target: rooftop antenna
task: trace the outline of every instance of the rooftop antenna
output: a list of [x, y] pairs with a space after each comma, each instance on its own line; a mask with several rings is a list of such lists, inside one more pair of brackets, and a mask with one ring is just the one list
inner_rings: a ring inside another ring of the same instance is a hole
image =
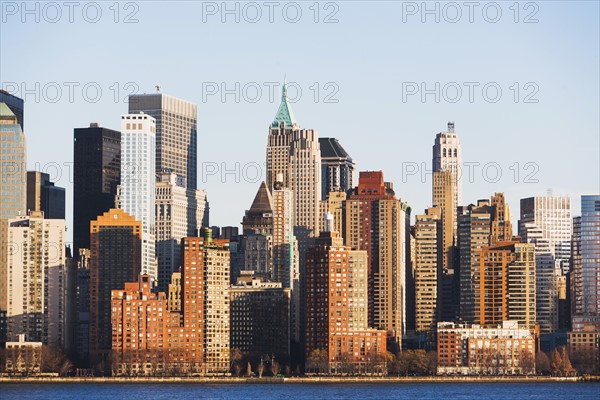
[[160, 85], [156, 85], [155, 87], [157, 92], [160, 92], [161, 89]]
[[549, 188], [546, 190], [547, 194], [548, 197], [552, 197], [553, 196], [553, 192], [552, 188]]

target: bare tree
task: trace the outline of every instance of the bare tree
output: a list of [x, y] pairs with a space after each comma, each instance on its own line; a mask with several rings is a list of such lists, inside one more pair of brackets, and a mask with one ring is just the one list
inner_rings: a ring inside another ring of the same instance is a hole
[[258, 369], [259, 378], [262, 378], [263, 372], [264, 374], [265, 366], [264, 362], [262, 358], [262, 356], [259, 364]]
[[248, 362], [247, 365], [247, 375], [248, 377], [252, 376], [252, 368], [250, 362]]
[[549, 374], [551, 370], [551, 366], [550, 359], [546, 353], [542, 351], [539, 351], [536, 355], [535, 360], [536, 370], [538, 374]]
[[277, 376], [281, 370], [281, 366], [277, 360], [276, 361], [275, 357], [272, 357], [271, 370], [273, 376]]

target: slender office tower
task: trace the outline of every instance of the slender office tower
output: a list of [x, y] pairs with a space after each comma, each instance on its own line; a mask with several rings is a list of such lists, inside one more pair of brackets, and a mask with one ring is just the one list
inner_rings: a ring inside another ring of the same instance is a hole
[[155, 189], [156, 185], [155, 158], [155, 121], [153, 117], [143, 113], [137, 114], [126, 114], [121, 117], [122, 144], [121, 151], [121, 180], [119, 197], [119, 207], [142, 223], [142, 274], [150, 275], [155, 281], [158, 277], [155, 253]]
[[174, 173], [183, 180], [186, 189], [197, 189], [197, 105], [193, 103], [158, 92], [150, 94], [137, 94], [129, 96], [129, 114], [136, 114], [142, 112], [153, 117], [156, 123], [156, 172], [161, 173], [166, 171]]
[[540, 326], [541, 333], [551, 333], [559, 330], [559, 290], [564, 274], [568, 274], [571, 245], [571, 222], [572, 224], [570, 197], [565, 197], [544, 196], [521, 199], [520, 204], [519, 235], [524, 242], [535, 244], [536, 256], [536, 296], [537, 322]]
[[[458, 136], [454, 131], [454, 122], [448, 122], [448, 130], [445, 132], [441, 132], [436, 135], [435, 142], [433, 148], [433, 155], [432, 164], [434, 173], [439, 171], [450, 170], [454, 176], [453, 188], [454, 196], [454, 204], [457, 206], [462, 205], [462, 183], [461, 170], [462, 166], [461, 149], [461, 145]], [[434, 192], [434, 202], [436, 200]]]
[[456, 255], [458, 239], [457, 230], [458, 226], [457, 219], [457, 207], [462, 205], [461, 154], [461, 146], [458, 137], [454, 131], [454, 123], [449, 121], [447, 132], [440, 132], [436, 136], [433, 148], [432, 169], [432, 205], [440, 207], [442, 215], [442, 249], [443, 255], [442, 260], [443, 266], [442, 270], [441, 313], [442, 320], [454, 320], [458, 315], [459, 293], [458, 268]]
[[101, 127], [96, 123], [91, 123], [88, 128], [74, 128], [74, 149], [73, 216], [73, 227], [74, 255], [78, 257], [80, 249], [90, 249], [90, 222], [110, 209], [115, 207], [115, 198], [121, 177], [121, 132]]
[[26, 208], [26, 139], [17, 116], [4, 101], [7, 99], [14, 104], [20, 105], [22, 111], [22, 100], [4, 92], [0, 104], [0, 140], [2, 144], [2, 160], [7, 160], [0, 164], [0, 222], [0, 343], [6, 342], [7, 324], [6, 315], [8, 303], [8, 292], [10, 288], [7, 280], [8, 276], [7, 257], [9, 250], [7, 238], [8, 219], [25, 214]]
[[294, 193], [296, 203], [295, 212], [295, 229], [300, 245], [300, 256], [303, 257], [303, 253], [308, 247], [303, 243], [310, 238], [318, 237], [320, 225], [321, 175], [321, 156], [317, 132], [310, 129], [300, 129], [288, 102], [286, 85], [284, 84], [282, 92], [282, 101], [275, 118], [270, 127], [267, 149], [266, 171], [267, 179], [266, 183], [269, 189], [273, 189], [277, 176], [281, 176], [282, 187], [291, 188]]

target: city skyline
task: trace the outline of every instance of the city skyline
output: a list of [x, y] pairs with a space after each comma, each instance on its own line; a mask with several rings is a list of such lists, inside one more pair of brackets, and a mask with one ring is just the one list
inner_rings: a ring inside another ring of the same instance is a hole
[[[362, 376], [366, 378], [418, 375], [600, 376], [600, 91], [600, 2], [574, 8], [563, 2], [311, 2], [209, 2], [189, 0], [177, 4], [155, 1], [74, 4], [1, 2], [0, 168], [0, 377], [55, 372], [60, 376], [149, 377], [271, 377]], [[61, 46], [40, 45], [39, 37]]]
[[[515, 208], [521, 198], [544, 195], [550, 187], [556, 195], [570, 195], [574, 211], [579, 208], [578, 194], [598, 192], [597, 151], [599, 123], [597, 114], [598, 102], [597, 52], [584, 52], [588, 48], [598, 48], [598, 28], [593, 19], [599, 5], [588, 3], [587, 8], [571, 9], [564, 3], [541, 3], [536, 24], [514, 23], [509, 8], [503, 9], [503, 19], [496, 25], [480, 20], [452, 25], [444, 21], [422, 23], [418, 14], [401, 25], [419, 36], [426, 53], [397, 31], [370, 50], [365, 45], [388, 30], [392, 23], [403, 22], [400, 6], [386, 5], [390, 12], [358, 2], [340, 3], [335, 24], [313, 24], [311, 11], [305, 8], [300, 32], [284, 21], [259, 24], [251, 31], [248, 23], [222, 22], [218, 15], [202, 24], [182, 24], [174, 30], [185, 38], [175, 49], [190, 43], [189, 33], [199, 33], [200, 49], [191, 54], [190, 62], [173, 69], [162, 61], [145, 70], [133, 69], [134, 57], [116, 46], [88, 49], [84, 41], [103, 27], [111, 38], [134, 26], [137, 33], [146, 32], [157, 19], [174, 11], [163, 4], [140, 3], [137, 25], [114, 24], [107, 15], [97, 26], [77, 19], [74, 24], [81, 32], [72, 42], [83, 50], [79, 58], [58, 48], [57, 59], [66, 60], [58, 70], [54, 64], [39, 72], [30, 56], [46, 51], [30, 40], [36, 35], [46, 35], [59, 41], [71, 24], [21, 24], [20, 19], [9, 18], [2, 28], [2, 49], [24, 60], [19, 68], [3, 56], [1, 63], [3, 88], [25, 97], [29, 146], [28, 169], [46, 169], [55, 183], [67, 190], [67, 215], [71, 215], [72, 184], [68, 179], [71, 157], [63, 149], [69, 145], [71, 129], [87, 127], [91, 121], [118, 131], [118, 116], [127, 112], [127, 93], [154, 93], [159, 84], [163, 93], [198, 104], [198, 187], [208, 191], [215, 225], [238, 225], [240, 219], [230, 209], [245, 210], [265, 174], [250, 183], [229, 173], [221, 183], [221, 162], [232, 171], [237, 161], [254, 176], [254, 167], [263, 165], [264, 132], [278, 105], [284, 75], [302, 89], [303, 96], [291, 106], [302, 125], [317, 130], [320, 137], [337, 137], [356, 163], [356, 170], [383, 170], [401, 197], [417, 210], [428, 208], [431, 174], [421, 183], [421, 162], [430, 167], [431, 136], [445, 130], [447, 121], [454, 121], [461, 139], [464, 162], [480, 162], [474, 183], [463, 180], [463, 203], [468, 204], [499, 190], [507, 193], [507, 202]], [[429, 96], [423, 104], [417, 94], [402, 102], [402, 83], [425, 82], [431, 89], [436, 82], [472, 82], [499, 82], [504, 94], [498, 104], [482, 100], [480, 91], [472, 104], [466, 98], [467, 88], [463, 86], [463, 99], [455, 104]], [[234, 39], [247, 43], [260, 43], [268, 36], [270, 45], [247, 46], [256, 50], [248, 71], [233, 70], [234, 58], [225, 51]], [[302, 58], [312, 54], [317, 64], [304, 70], [287, 61], [266, 62], [273, 49], [292, 43]], [[255, 102], [240, 93], [239, 103], [229, 94], [223, 103], [221, 87], [232, 89], [238, 81], [240, 87], [253, 82], [263, 89], [261, 98]], [[366, 51], [367, 58], [354, 67], [356, 56], [334, 51], [331, 55], [325, 52], [348, 33], [358, 48]], [[102, 73], [85, 61], [93, 54], [122, 59], [119, 67], [104, 68]], [[481, 175], [481, 166], [487, 162], [499, 163], [503, 177], [496, 183], [486, 182]], [[102, 88], [102, 96], [95, 104], [83, 98], [80, 88], [92, 81]], [[526, 82], [538, 84], [537, 103], [523, 103]], [[201, 38], [206, 29], [222, 34], [221, 45], [208, 43]], [[350, 27], [370, 25], [376, 18], [380, 27], [356, 37]], [[42, 94], [45, 83], [56, 82], [62, 89], [62, 97], [53, 103], [52, 84]], [[314, 38], [323, 38], [324, 45], [309, 51], [299, 44]], [[359, 65], [367, 68], [368, 80], [356, 81], [351, 78]], [[68, 89], [62, 82], [79, 82], [72, 103], [68, 98]], [[507, 31], [511, 40], [501, 43], [493, 37], [498, 28]], [[290, 28], [285, 38], [269, 35], [274, 27]], [[508, 88], [519, 81], [521, 101], [514, 103], [514, 91]], [[482, 41], [466, 45], [473, 29], [477, 29]], [[403, 180], [401, 164], [419, 171]], [[190, 16], [202, 14], [199, 3], [190, 2]], [[217, 165], [219, 173], [203, 177], [202, 172]], [[487, 146], [492, 137], [502, 137], [493, 150]], [[562, 25], [576, 21], [579, 29], [568, 31]], [[164, 39], [150, 32], [148, 38], [160, 45]], [[443, 59], [446, 68], [421, 68], [425, 65], [435, 65]], [[216, 95], [207, 95], [214, 82], [219, 89]], [[396, 122], [392, 131], [385, 126], [390, 117]], [[540, 183], [524, 183], [530, 173]], [[235, 145], [224, 146], [222, 137], [229, 137]], [[385, 46], [400, 49], [389, 53], [379, 51]], [[566, 134], [571, 139], [563, 146], [558, 145]], [[482, 56], [472, 60], [473, 46]], [[232, 119], [243, 122], [242, 127], [226, 122]], [[522, 34], [529, 38], [521, 43], [514, 38]], [[319, 102], [310, 87], [319, 87]], [[326, 96], [337, 91], [330, 99], [338, 103], [324, 101]], [[514, 183], [515, 167], [519, 172], [518, 183]], [[468, 68], [463, 68], [465, 58], [472, 61]], [[363, 144], [365, 132], [373, 139]], [[576, 66], [580, 74], [567, 73]], [[539, 146], [541, 135], [548, 144]], [[31, 44], [17, 48], [16, 42]], [[580, 170], [589, 171], [584, 180]], [[563, 115], [554, 120], [547, 115]], [[569, 46], [572, 40], [582, 46]], [[348, 71], [339, 68], [343, 61]], [[391, 146], [376, 146], [387, 141]]]

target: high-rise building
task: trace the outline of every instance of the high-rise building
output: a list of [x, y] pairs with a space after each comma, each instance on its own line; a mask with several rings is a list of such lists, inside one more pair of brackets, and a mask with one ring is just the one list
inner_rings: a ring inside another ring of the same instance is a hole
[[7, 311], [8, 325], [8, 341], [17, 341], [20, 334], [25, 334], [28, 340], [39, 342], [52, 346], [65, 346], [67, 301], [66, 292], [66, 256], [65, 252], [66, 234], [66, 225], [63, 219], [44, 219], [41, 212], [33, 212], [28, 216], [19, 216], [8, 220], [8, 240], [14, 248], [8, 255], [8, 270], [7, 283], [8, 307]]
[[355, 163], [336, 138], [319, 138], [319, 142], [321, 154], [321, 167], [322, 171], [321, 182], [322, 187], [321, 192], [322, 200], [326, 200], [330, 192], [346, 192], [354, 187], [354, 175]]
[[474, 306], [475, 316], [475, 323], [485, 326], [495, 326], [507, 320], [513, 320], [533, 331], [536, 324], [536, 311], [535, 246], [530, 243], [508, 242], [500, 242], [493, 245], [483, 247], [480, 251], [479, 264], [476, 268], [472, 269], [472, 278], [476, 289]]
[[186, 188], [194, 190], [197, 188], [197, 105], [193, 103], [161, 93], [154, 93], [150, 94], [137, 94], [129, 96], [129, 114], [137, 114], [142, 112], [153, 117], [156, 123], [156, 158], [155, 165], [157, 173], [166, 171], [174, 173], [183, 180]]
[[283, 186], [281, 175], [279, 180], [275, 182], [273, 192], [273, 224], [272, 247], [272, 259], [273, 271], [272, 276], [275, 281], [282, 283], [283, 288], [287, 288], [291, 289], [290, 311], [290, 332], [292, 340], [296, 343], [300, 343], [301, 337], [300, 323], [301, 319], [300, 310], [301, 303], [300, 282], [299, 255], [298, 242], [294, 234], [294, 213], [295, 205], [294, 194], [292, 190]]
[[320, 228], [321, 174], [321, 157], [317, 132], [310, 129], [293, 130], [290, 142], [290, 177], [291, 187], [296, 201], [295, 214], [295, 234], [298, 239], [301, 263], [305, 253], [313, 238], [318, 237]]
[[195, 352], [202, 355], [202, 359], [206, 366], [206, 374], [220, 374], [228, 372], [230, 368], [230, 293], [230, 258], [227, 240], [212, 240], [208, 230], [203, 228], [204, 238], [183, 238], [182, 297], [183, 326], [191, 335], [196, 334], [196, 342], [187, 343], [191, 348], [185, 352]]
[[569, 280], [570, 309], [572, 320], [575, 316], [583, 314], [582, 291], [581, 251], [581, 216], [573, 217], [571, 248], [571, 256], [569, 261], [570, 265]]
[[582, 331], [585, 325], [593, 325], [600, 331], [600, 213], [600, 195], [581, 195], [581, 216], [579, 220], [577, 235], [573, 235], [579, 241], [574, 246], [578, 252], [573, 254], [576, 259], [572, 262], [579, 264], [572, 267], [575, 273], [574, 279], [576, 283], [575, 290], [576, 308], [572, 319], [573, 331]]
[[121, 177], [121, 132], [101, 127], [96, 123], [91, 123], [89, 128], [74, 128], [73, 211], [73, 231], [74, 255], [79, 255], [79, 249], [90, 249], [90, 222], [115, 206], [115, 198]]
[[124, 287], [125, 282], [135, 281], [141, 272], [142, 232], [142, 223], [122, 210], [118, 209], [111, 209], [90, 223], [90, 276], [89, 291], [90, 295], [89, 308], [89, 355], [93, 366], [97, 366], [107, 359], [111, 349], [111, 291]]
[[168, 292], [168, 286], [171, 281], [171, 274], [177, 270], [181, 264], [181, 241], [182, 237], [195, 236], [203, 226], [208, 226], [208, 205], [206, 192], [198, 189], [186, 189], [183, 180], [173, 173], [160, 173], [156, 185], [156, 250], [158, 278], [158, 291]]
[[27, 207], [28, 211], [43, 212], [46, 219], [65, 219], [65, 189], [57, 186], [50, 179], [49, 174], [44, 173], [37, 171], [27, 171]]
[[345, 245], [354, 249], [367, 251], [369, 260], [368, 277], [368, 310], [369, 326], [388, 331], [389, 335], [395, 338], [396, 344], [401, 343], [404, 328], [406, 294], [405, 289], [405, 279], [409, 230], [407, 222], [410, 218], [410, 208], [396, 198], [391, 183], [385, 182], [381, 170], [372, 172], [360, 172], [358, 186], [352, 190], [344, 204], [344, 235]]
[[127, 114], [121, 116], [121, 176], [120, 191], [118, 195], [118, 207], [142, 223], [142, 248], [141, 257], [142, 273], [150, 275], [155, 281], [158, 277], [155, 253], [155, 220], [156, 177], [155, 160], [155, 121], [153, 117], [142, 113], [139, 114]]
[[267, 149], [266, 172], [266, 185], [272, 191], [277, 180], [282, 183], [282, 187], [291, 189], [294, 194], [295, 203], [294, 218], [294, 232], [298, 241], [300, 264], [302, 268], [306, 251], [314, 238], [318, 236], [320, 225], [321, 177], [321, 156], [318, 138], [316, 131], [309, 129], [300, 129], [289, 104], [287, 96], [287, 88], [284, 83], [282, 94], [282, 100], [275, 118], [270, 127]]
[[475, 298], [479, 289], [475, 284], [473, 277], [476, 269], [480, 263], [480, 250], [484, 247], [489, 245], [490, 232], [491, 210], [488, 200], [479, 200], [476, 206], [472, 205], [465, 207], [459, 207], [458, 224], [459, 275], [460, 291], [460, 318], [464, 321], [472, 323], [475, 321]]
[[458, 278], [460, 293], [459, 317], [464, 321], [472, 323], [476, 322], [476, 314], [474, 306], [479, 288], [476, 283], [474, 277], [477, 272], [476, 268], [480, 265], [480, 251], [483, 247], [512, 240], [512, 225], [510, 219], [510, 210], [504, 199], [504, 193], [495, 193], [490, 199], [478, 200], [477, 205], [461, 206], [457, 207], [458, 235], [458, 250], [459, 254], [458, 261], [459, 273]]
[[283, 85], [281, 102], [274, 121], [270, 124], [266, 155], [266, 179], [267, 187], [272, 189], [279, 176], [284, 187], [291, 188], [290, 173], [290, 144], [293, 131], [300, 129], [287, 98], [287, 88], [285, 84]]
[[453, 269], [454, 246], [456, 245], [456, 209], [457, 205], [455, 202], [455, 174], [449, 169], [447, 170], [437, 171], [433, 173], [433, 196], [432, 203], [434, 207], [439, 207], [441, 212], [442, 229], [443, 267], [444, 270]]
[[[0, 165], [0, 211], [0, 343], [6, 342], [7, 327], [6, 325], [8, 293], [10, 289], [7, 285], [8, 272], [7, 261], [7, 256], [9, 252], [9, 243], [7, 239], [8, 219], [21, 215], [25, 215], [26, 207], [26, 138], [15, 114], [5, 102], [0, 102], [0, 141], [2, 145], [2, 161]], [[2, 97], [10, 96], [10, 100], [19, 104], [22, 110], [22, 100], [7, 94]]]
[[280, 361], [286, 360], [290, 353], [290, 301], [291, 289], [282, 287], [281, 282], [267, 282], [253, 277], [249, 283], [238, 281], [237, 285], [232, 285], [230, 291], [231, 300], [230, 313], [230, 326], [231, 330], [230, 349], [238, 349], [243, 353], [249, 353], [254, 352], [261, 355], [273, 355]]
[[82, 365], [88, 365], [89, 357], [89, 333], [90, 311], [90, 249], [79, 249], [79, 254], [76, 260], [77, 268], [77, 328], [75, 342], [75, 355], [78, 362]]
[[442, 270], [443, 246], [442, 233], [443, 229], [442, 212], [439, 207], [425, 209], [425, 214], [416, 216], [415, 227], [415, 250], [414, 271], [415, 293], [415, 328], [417, 332], [429, 332], [434, 330], [440, 318], [441, 312]]
[[305, 355], [310, 369], [317, 352], [325, 352], [327, 359], [327, 369], [331, 372], [351, 372], [344, 370], [350, 365], [355, 370], [370, 362], [377, 363], [377, 367], [381, 366], [381, 356], [386, 353], [386, 330], [371, 329], [368, 324], [368, 265], [367, 252], [363, 250], [354, 250], [343, 245], [343, 241], [338, 232], [326, 230], [331, 228], [327, 227], [309, 250], [307, 257], [304, 298], [306, 302], [304, 310], [306, 323], [305, 342]]
[[435, 142], [433, 148], [432, 169], [434, 173], [446, 170], [451, 170], [454, 176], [453, 182], [454, 202], [456, 206], [462, 205], [462, 164], [461, 145], [458, 136], [454, 130], [454, 122], [448, 122], [448, 130], [445, 132], [441, 132], [436, 135]]
[[0, 89], [0, 103], [5, 103], [12, 112], [17, 118], [17, 123], [21, 126], [21, 130], [25, 132], [24, 125], [24, 101], [20, 98], [11, 94], [4, 90]]
[[535, 244], [536, 252], [536, 297], [537, 321], [543, 334], [555, 332], [559, 329], [559, 288], [560, 282], [569, 269], [569, 264], [571, 244], [571, 216], [570, 197], [561, 197], [547, 196], [521, 199], [520, 204], [519, 235], [524, 242]]

